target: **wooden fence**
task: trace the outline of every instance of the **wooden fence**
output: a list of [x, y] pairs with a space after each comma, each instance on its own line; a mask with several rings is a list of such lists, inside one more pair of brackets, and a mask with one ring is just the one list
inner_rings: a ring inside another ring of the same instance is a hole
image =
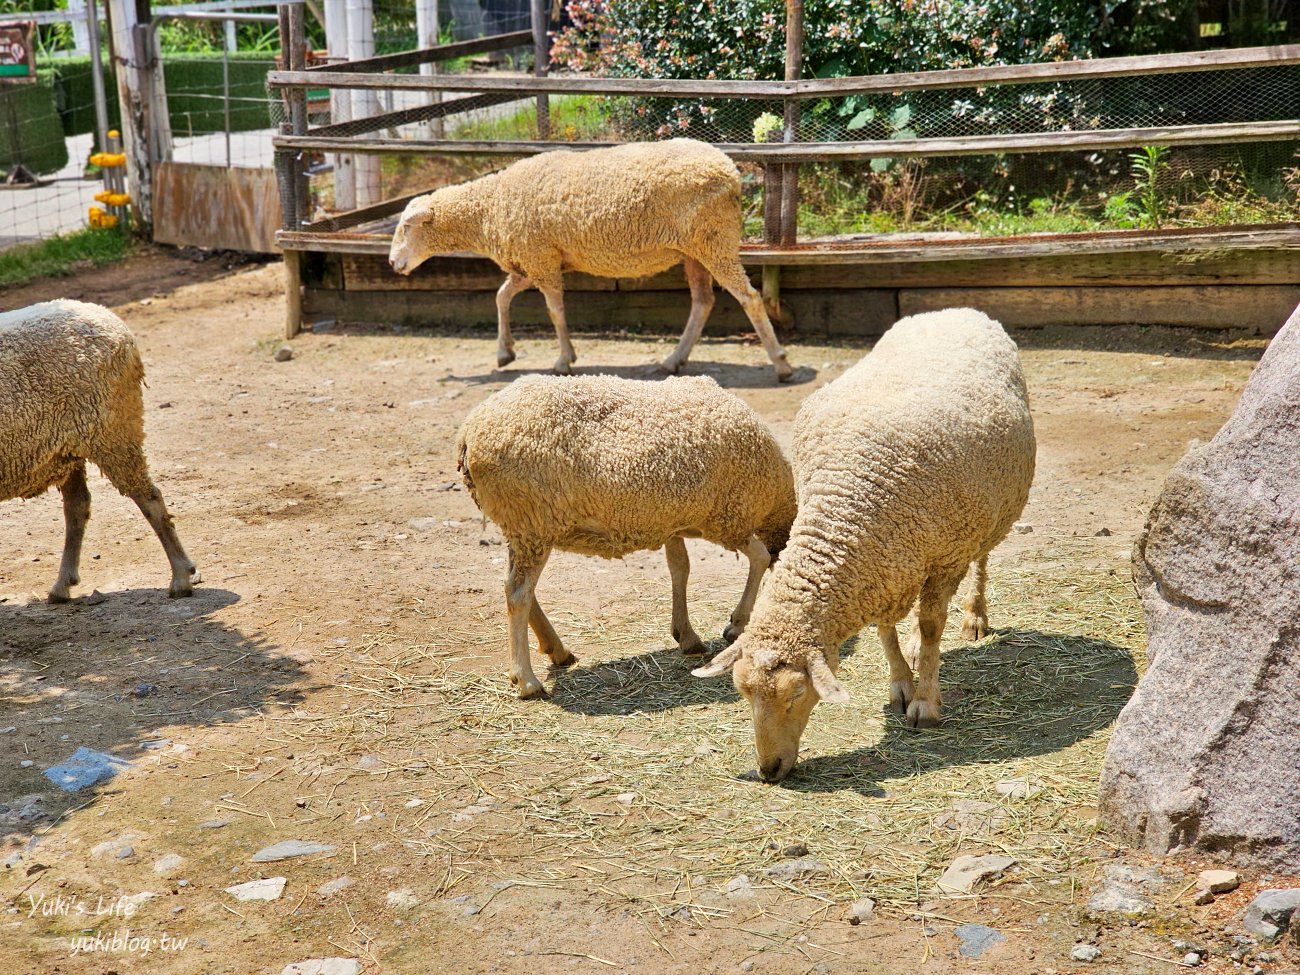
[[[546, 44], [532, 31], [310, 68], [291, 59], [289, 70], [272, 72], [267, 83], [285, 93], [291, 121], [275, 139], [285, 227], [277, 237], [284, 250], [296, 292], [302, 252], [386, 254], [391, 228], [385, 224], [410, 200], [406, 197], [310, 222], [301, 160], [304, 152], [411, 153], [521, 156], [550, 150], [595, 148], [609, 143], [538, 140], [467, 141], [448, 138], [405, 139], [382, 135], [384, 129], [525, 99], [537, 99], [539, 129], [545, 134], [547, 96], [561, 94], [782, 101], [786, 109], [781, 143], [722, 143], [718, 146], [735, 160], [763, 164], [766, 176], [764, 245], [744, 249], [744, 262], [763, 269], [764, 296], [775, 310], [781, 290], [780, 268], [812, 264], [835, 265], [897, 264], [1160, 252], [1265, 250], [1283, 255], [1300, 246], [1300, 229], [1292, 224], [1191, 231], [1139, 231], [952, 240], [865, 240], [829, 243], [801, 241], [798, 231], [798, 165], [807, 162], [1027, 153], [1300, 140], [1300, 119], [838, 142], [800, 142], [795, 139], [801, 103], [810, 99], [995, 86], [1300, 65], [1300, 45], [826, 79], [800, 79], [798, 59], [787, 58], [787, 81], [757, 81], [441, 74], [395, 74], [391, 71], [533, 43], [544, 66]], [[306, 123], [305, 91], [326, 88], [463, 92], [462, 97], [308, 130]], [[301, 7], [288, 6], [282, 16], [292, 50], [301, 47]], [[296, 331], [303, 309], [291, 295], [289, 333]], [[374, 290], [373, 274], [365, 287]]]

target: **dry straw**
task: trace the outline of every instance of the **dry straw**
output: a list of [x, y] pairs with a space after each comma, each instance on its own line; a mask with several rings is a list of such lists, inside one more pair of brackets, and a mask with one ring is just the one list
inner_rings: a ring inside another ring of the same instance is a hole
[[[754, 766], [749, 709], [725, 679], [698, 680], [666, 637], [666, 596], [646, 596], [631, 615], [598, 621], [554, 612], [552, 621], [581, 659], [577, 667], [550, 675], [551, 700], [518, 702], [505, 676], [504, 618], [432, 621], [436, 640], [425, 646], [395, 647], [377, 639], [335, 652], [347, 664], [348, 712], [298, 711], [288, 723], [293, 737], [331, 740], [343, 753], [381, 755], [379, 766], [345, 775], [364, 778], [368, 808], [387, 808], [393, 833], [414, 849], [438, 859], [438, 893], [494, 884], [591, 888], [658, 912], [688, 901], [707, 915], [709, 906], [692, 898], [744, 872], [758, 884], [782, 885], [762, 874], [791, 844], [804, 843], [827, 870], [790, 888], [827, 903], [868, 895], [888, 906], [914, 906], [931, 898], [936, 876], [960, 853], [1005, 852], [1017, 858], [1017, 897], [1060, 902], [1073, 896], [1072, 877], [1105, 847], [1094, 838], [1095, 783], [1109, 728], [1132, 689], [1143, 642], [1140, 613], [1126, 570], [1097, 567], [1096, 553], [1081, 551], [1044, 572], [1002, 571], [993, 578], [989, 604], [995, 633], [974, 646], [961, 643], [956, 612], [946, 636], [942, 676], [947, 718], [939, 730], [913, 733], [886, 711], [887, 675], [873, 630], [848, 647], [841, 675], [855, 702], [849, 707], [819, 707], [805, 736], [802, 761], [786, 784], [770, 788], [743, 775]], [[697, 624], [725, 621], [730, 593], [695, 600]], [[489, 659], [491, 677], [470, 671], [469, 660]], [[1006, 779], [1026, 779], [1027, 789], [1013, 790]]]

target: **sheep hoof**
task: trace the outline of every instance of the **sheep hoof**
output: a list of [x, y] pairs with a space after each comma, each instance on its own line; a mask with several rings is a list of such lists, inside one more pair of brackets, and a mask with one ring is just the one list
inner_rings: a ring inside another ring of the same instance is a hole
[[908, 706], [906, 714], [906, 722], [908, 726], [915, 729], [936, 727], [940, 722], [940, 709], [938, 704], [917, 698]]
[[550, 660], [550, 664], [553, 668], [562, 669], [570, 667], [576, 663], [578, 659], [575, 655], [562, 648], [554, 653], [544, 651]]
[[675, 375], [681, 370], [682, 362], [673, 362], [670, 358], [658, 364], [653, 371], [661, 375]]
[[969, 642], [976, 642], [988, 635], [988, 623], [986, 618], [974, 616], [969, 616], [963, 621], [962, 635], [963, 639]]
[[707, 652], [707, 648], [703, 641], [697, 636], [692, 639], [680, 644], [680, 649], [683, 655], [694, 656], [702, 655]]
[[508, 350], [503, 352], [499, 351], [497, 357], [497, 368], [503, 368], [516, 360], [516, 356], [513, 350]]
[[70, 601], [70, 594], [66, 587], [53, 589], [48, 593], [47, 602], [50, 604], [64, 604]]
[[557, 360], [553, 368], [554, 375], [571, 375], [571, 361], [562, 359]]
[[744, 626], [737, 626], [734, 622], [729, 624], [724, 628], [723, 637], [727, 645], [734, 643], [742, 634], [744, 630]]
[[537, 698], [545, 699], [548, 695], [543, 685], [534, 676], [524, 680], [512, 674], [510, 680], [516, 687], [519, 699], [523, 700]]
[[777, 380], [781, 383], [787, 383], [793, 380], [795, 370], [783, 358], [776, 366]]
[[190, 580], [182, 581], [174, 581], [169, 588], [168, 594], [170, 598], [180, 598], [191, 597], [193, 594], [193, 587]]
[[915, 688], [913, 682], [909, 681], [894, 681], [890, 682], [889, 699], [891, 705], [901, 717], [906, 717], [910, 706], [915, 697]]

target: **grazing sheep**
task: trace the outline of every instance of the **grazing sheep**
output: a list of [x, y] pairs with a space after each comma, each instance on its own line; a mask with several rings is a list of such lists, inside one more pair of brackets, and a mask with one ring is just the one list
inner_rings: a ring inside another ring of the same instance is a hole
[[576, 357], [567, 331], [563, 301], [563, 272], [570, 270], [606, 277], [639, 278], [659, 273], [683, 262], [692, 297], [691, 311], [678, 347], [661, 366], [674, 374], [688, 358], [714, 303], [713, 278], [741, 303], [782, 382], [793, 372], [774, 334], [761, 297], [754, 291], [738, 258], [741, 235], [740, 177], [737, 168], [723, 152], [695, 140], [679, 139], [656, 143], [630, 144], [585, 152], [551, 151], [518, 162], [501, 171], [411, 200], [394, 233], [389, 261], [396, 272], [407, 275], [433, 254], [468, 250], [487, 255], [509, 274], [498, 293], [498, 367], [515, 360], [508, 310], [514, 295], [534, 285], [543, 293], [561, 348], [553, 371], [567, 375]]
[[708, 378], [694, 377], [652, 382], [602, 376], [565, 378], [531, 376], [519, 379], [471, 411], [457, 435], [457, 465], [476, 504], [500, 528], [508, 544], [509, 562], [505, 585], [513, 683], [523, 699], [545, 693], [529, 664], [528, 625], [553, 666], [568, 666], [575, 658], [562, 644], [533, 593], [551, 551], [556, 548], [610, 559], [636, 551], [665, 548], [672, 584], [672, 633], [684, 653], [702, 653], [705, 647], [688, 620], [685, 592], [690, 563], [683, 538], [703, 538], [749, 557], [746, 587], [724, 635], [731, 641], [746, 627], [762, 575], [784, 546], [796, 507], [791, 467], [767, 427], [751, 408]]
[[[890, 700], [912, 727], [933, 726], [940, 718], [939, 645], [950, 601], [971, 564], [975, 564], [975, 591], [965, 600], [967, 638], [979, 638], [988, 628], [983, 593], [987, 554], [1006, 534], [1027, 501], [1036, 456], [1033, 427], [1016, 347], [1000, 325], [974, 309], [951, 309], [903, 319], [887, 332], [865, 358], [807, 400], [797, 415], [794, 438], [799, 510], [786, 548], [742, 638], [694, 674], [713, 677], [734, 665], [733, 680], [752, 705], [760, 776], [767, 781], [781, 780], [796, 762], [801, 734], [818, 699], [844, 703], [849, 697], [835, 677], [841, 644], [868, 623], [876, 624], [890, 668]], [[895, 626], [916, 602], [918, 611], [909, 660], [900, 649]]]
[[85, 462], [94, 462], [113, 485], [137, 504], [161, 541], [172, 569], [169, 596], [191, 596], [196, 569], [183, 550], [162, 497], [149, 475], [143, 448], [143, 366], [135, 341], [123, 322], [104, 306], [59, 299], [0, 314], [0, 500], [33, 497], [56, 485], [63, 497], [67, 533], [59, 574], [48, 596], [51, 603], [67, 602], [70, 586], [79, 583], [79, 556], [90, 507]]

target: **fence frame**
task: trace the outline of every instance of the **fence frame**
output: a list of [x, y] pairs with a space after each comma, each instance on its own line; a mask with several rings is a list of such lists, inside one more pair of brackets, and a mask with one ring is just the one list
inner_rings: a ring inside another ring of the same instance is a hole
[[[800, 51], [787, 50], [787, 80], [758, 81], [571, 77], [537, 74], [532, 76], [392, 75], [387, 70], [529, 44], [536, 32], [521, 32], [349, 62], [270, 73], [267, 84], [290, 98], [309, 87], [471, 92], [454, 100], [348, 122], [349, 136], [333, 126], [285, 131], [273, 139], [278, 154], [289, 164], [308, 150], [384, 153], [436, 153], [517, 156], [559, 149], [581, 150], [605, 147], [612, 143], [388, 138], [373, 133], [389, 126], [448, 116], [489, 105], [559, 94], [782, 100], [786, 110], [780, 143], [716, 143], [731, 159], [764, 164], [770, 200], [762, 247], [744, 247], [745, 262], [764, 266], [764, 291], [772, 312], [778, 313], [779, 267], [786, 265], [1119, 253], [1127, 250], [1300, 248], [1300, 227], [1291, 224], [1190, 231], [1130, 231], [891, 245], [875, 242], [822, 245], [799, 241], [797, 222], [797, 174], [800, 163], [900, 158], [1136, 148], [1146, 145], [1188, 145], [1300, 140], [1300, 119], [1273, 121], [818, 143], [795, 141], [800, 102], [809, 99], [1062, 81], [1300, 65], [1300, 45], [1292, 45], [821, 79], [800, 77]], [[287, 219], [277, 239], [285, 253], [303, 251], [374, 253], [387, 247], [387, 234], [365, 232], [362, 225], [400, 211], [409, 196], [309, 223], [301, 210], [297, 220]], [[791, 24], [800, 25], [801, 2], [788, 4]], [[301, 323], [291, 314], [286, 334], [295, 334]], [[291, 290], [300, 286], [291, 266]]]

